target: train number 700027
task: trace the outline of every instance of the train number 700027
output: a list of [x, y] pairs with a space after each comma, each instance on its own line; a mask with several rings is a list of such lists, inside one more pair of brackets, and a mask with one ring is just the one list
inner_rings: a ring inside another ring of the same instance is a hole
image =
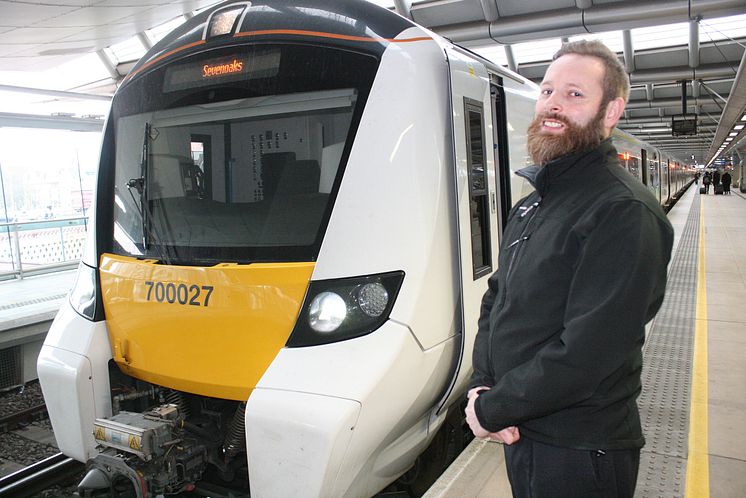
[[148, 301], [165, 302], [173, 304], [176, 303], [183, 305], [202, 306], [208, 306], [211, 295], [214, 289], [214, 286], [200, 286], [193, 284], [189, 286], [183, 283], [177, 284], [171, 282], [167, 283], [150, 281], [146, 281], [144, 285], [148, 286], [146, 300]]

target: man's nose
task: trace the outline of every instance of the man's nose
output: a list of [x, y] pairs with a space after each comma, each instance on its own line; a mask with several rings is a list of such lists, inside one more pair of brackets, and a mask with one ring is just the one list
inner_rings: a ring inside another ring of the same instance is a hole
[[562, 109], [562, 104], [559, 97], [557, 93], [553, 93], [544, 101], [545, 112], [560, 112]]

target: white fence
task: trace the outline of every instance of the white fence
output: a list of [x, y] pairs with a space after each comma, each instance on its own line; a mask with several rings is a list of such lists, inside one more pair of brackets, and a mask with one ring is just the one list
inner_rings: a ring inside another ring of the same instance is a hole
[[0, 224], [0, 280], [23, 277], [28, 274], [35, 274], [56, 271], [64, 268], [77, 266], [84, 250], [87, 227], [85, 218], [71, 218], [67, 219]]

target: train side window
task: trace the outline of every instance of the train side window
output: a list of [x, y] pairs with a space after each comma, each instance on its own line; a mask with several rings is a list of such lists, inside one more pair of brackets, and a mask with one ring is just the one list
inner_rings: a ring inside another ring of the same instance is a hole
[[482, 103], [465, 97], [464, 102], [466, 126], [467, 169], [469, 177], [470, 218], [473, 276], [475, 280], [492, 272], [492, 259], [490, 239], [490, 228], [488, 186], [485, 159], [486, 161], [483, 118], [484, 114]]

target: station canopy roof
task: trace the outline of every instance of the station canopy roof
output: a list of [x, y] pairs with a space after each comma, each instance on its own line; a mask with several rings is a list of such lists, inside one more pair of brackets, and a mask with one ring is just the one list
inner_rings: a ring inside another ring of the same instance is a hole
[[[746, 0], [368, 0], [392, 10], [464, 46], [535, 81], [540, 81], [552, 56], [564, 40], [600, 39], [616, 52], [625, 65], [632, 84], [630, 99], [619, 127], [689, 163], [707, 164], [719, 157], [746, 154]], [[91, 126], [106, 113], [107, 101], [126, 74], [150, 46], [197, 12], [217, 4], [211, 0], [0, 0], [0, 126], [26, 126], [43, 116], [42, 127], [59, 120], [60, 127]], [[697, 120], [697, 135], [672, 136], [672, 119], [684, 114]], [[683, 110], [682, 85], [686, 87], [687, 105]]]

